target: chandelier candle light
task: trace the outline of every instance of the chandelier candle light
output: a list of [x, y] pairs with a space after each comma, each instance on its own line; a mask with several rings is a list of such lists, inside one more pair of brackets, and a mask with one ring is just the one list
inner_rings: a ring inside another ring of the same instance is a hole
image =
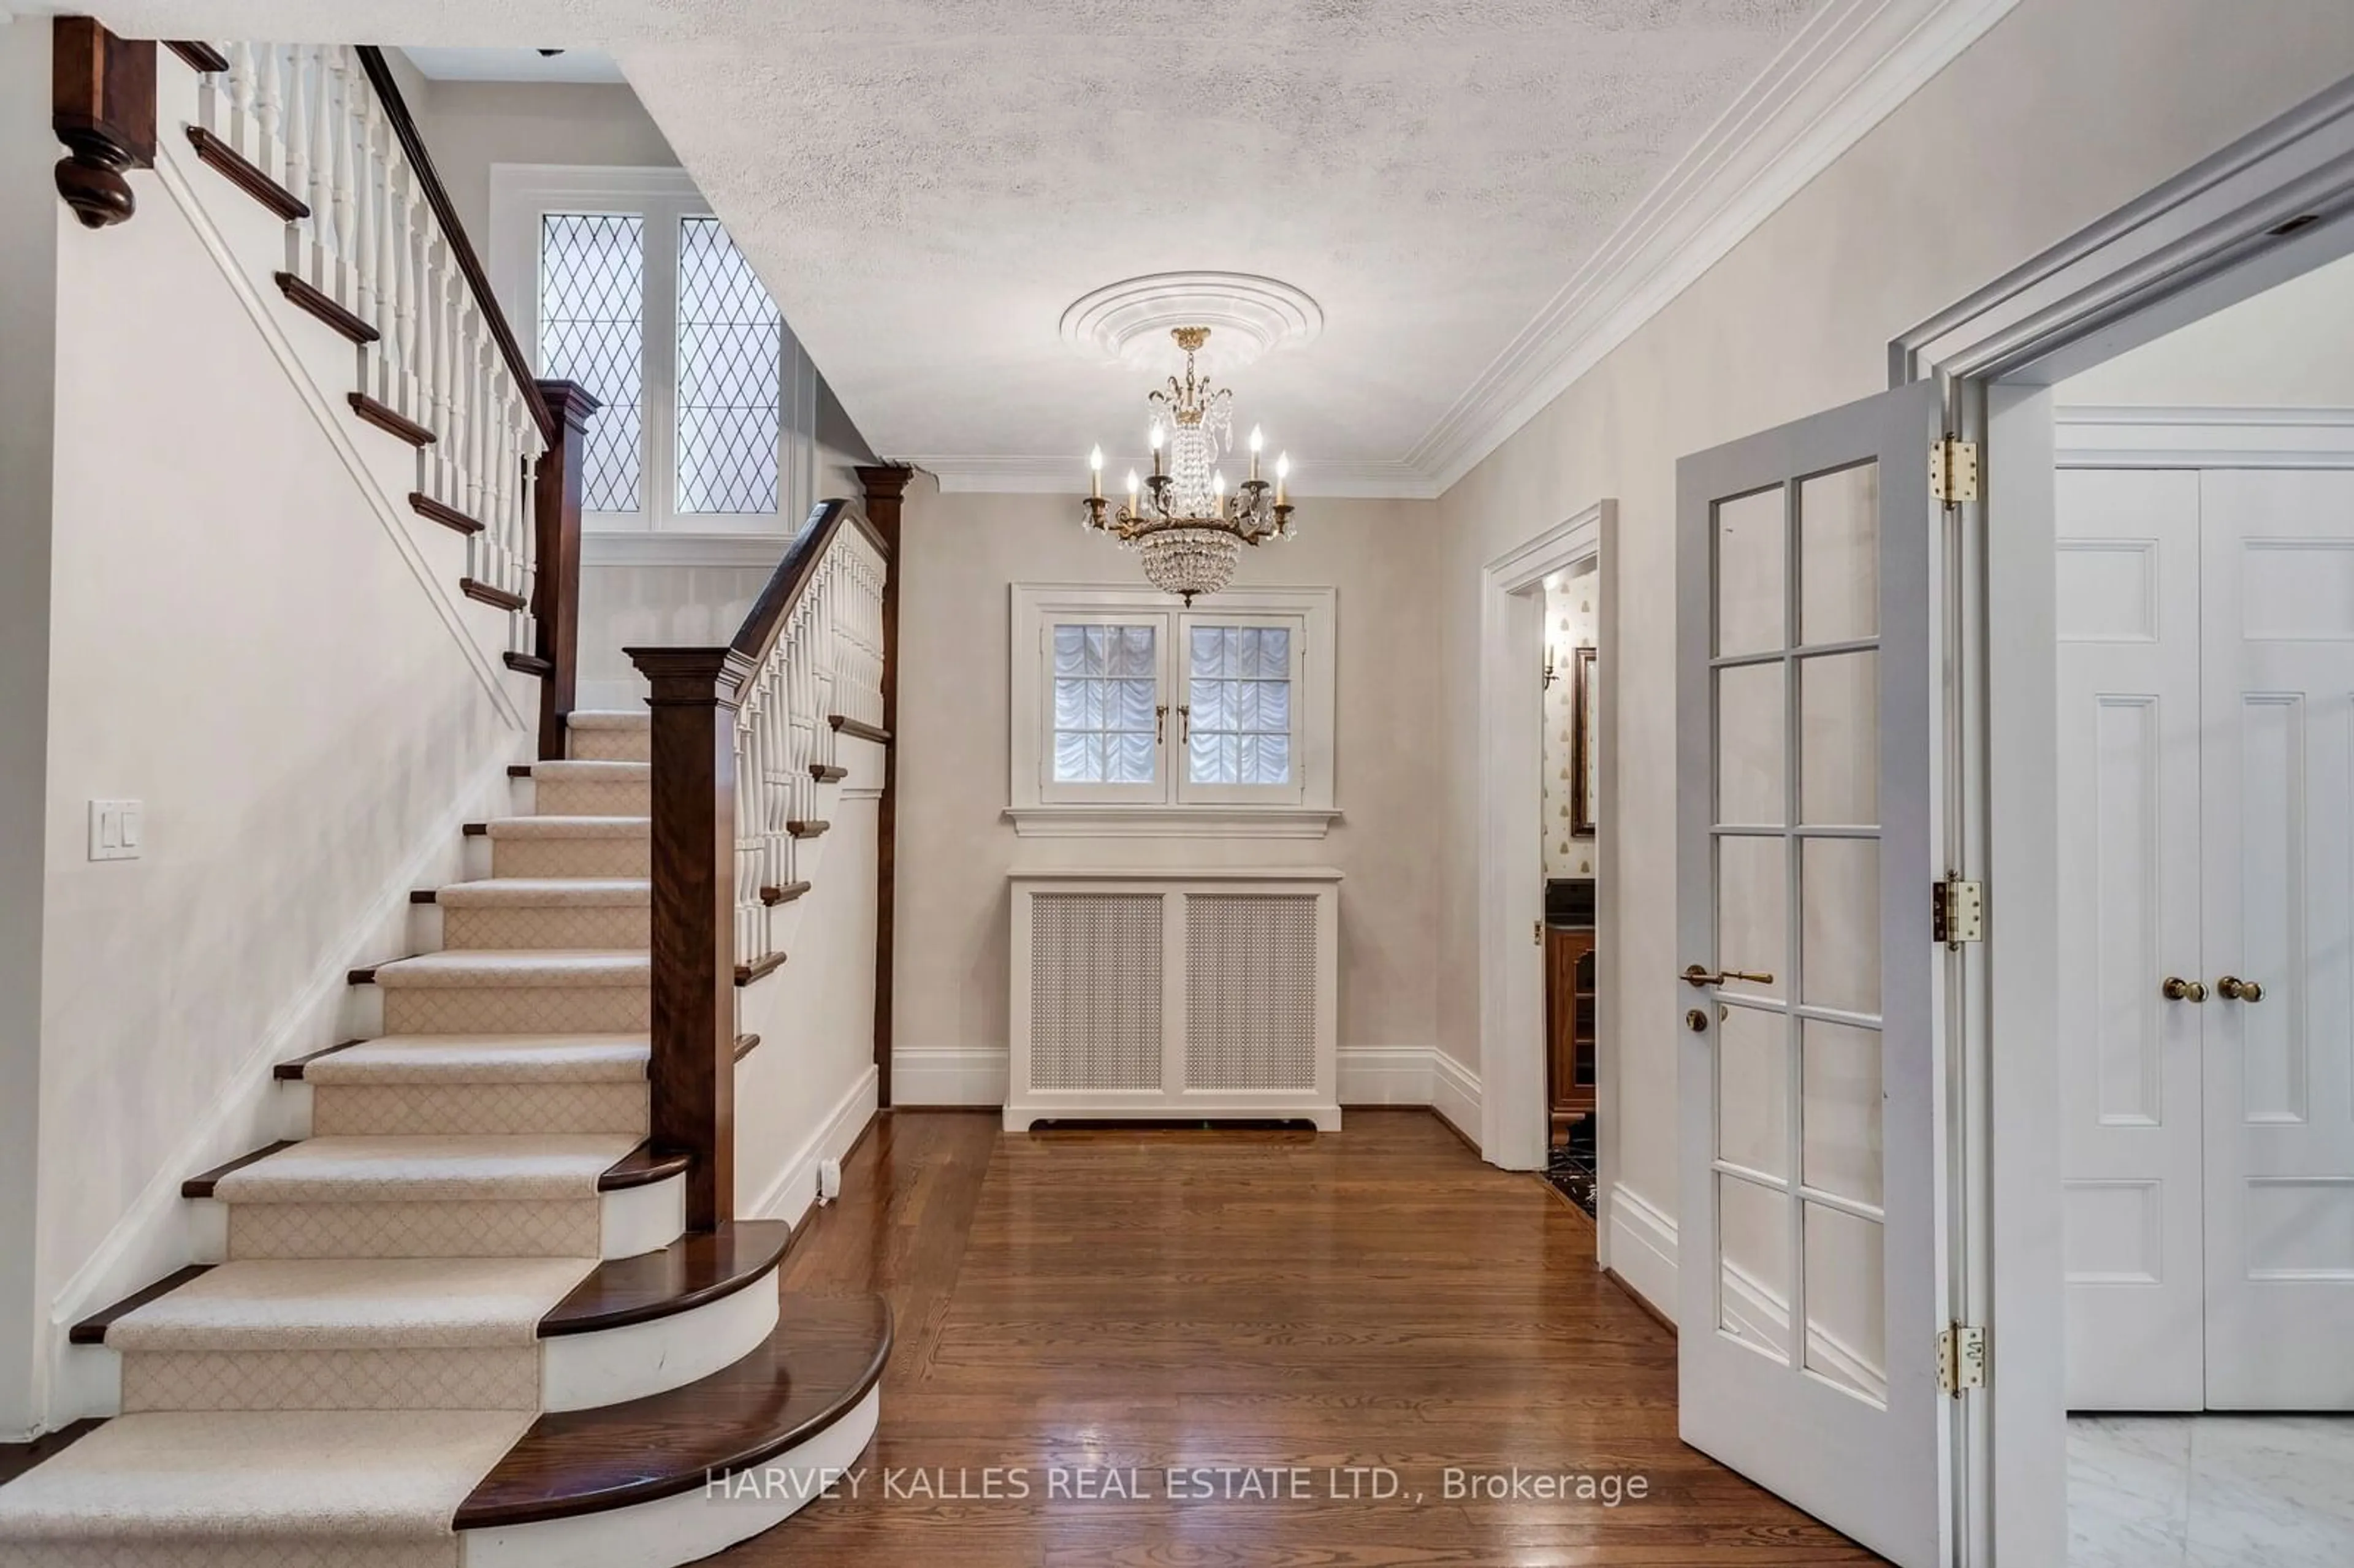
[[1242, 545], [1256, 546], [1269, 538], [1295, 538], [1285, 489], [1289, 468], [1288, 454], [1278, 454], [1273, 486], [1261, 477], [1262, 434], [1256, 427], [1248, 436], [1249, 476], [1229, 494], [1218, 455], [1233, 447], [1230, 388], [1212, 388], [1195, 371], [1195, 355], [1211, 334], [1204, 326], [1174, 327], [1171, 334], [1185, 356], [1184, 374], [1148, 396], [1155, 408], [1149, 433], [1153, 472], [1142, 481], [1132, 469], [1127, 476], [1127, 502], [1108, 518], [1102, 482], [1104, 454], [1099, 445], [1090, 452], [1091, 494], [1086, 500], [1085, 526], [1110, 535], [1140, 554], [1147, 581], [1190, 605], [1197, 596], [1216, 592], [1230, 584]]

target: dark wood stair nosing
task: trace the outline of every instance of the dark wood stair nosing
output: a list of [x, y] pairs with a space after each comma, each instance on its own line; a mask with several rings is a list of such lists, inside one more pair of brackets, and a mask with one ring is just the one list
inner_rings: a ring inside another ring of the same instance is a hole
[[294, 1140], [281, 1139], [185, 1181], [181, 1191], [185, 1199], [207, 1199], [213, 1197], [220, 1178], [294, 1146]]
[[348, 404], [361, 419], [415, 447], [435, 444], [438, 439], [433, 431], [401, 414], [386, 404], [364, 392], [355, 391], [347, 394]]
[[420, 492], [411, 492], [408, 498], [413, 510], [420, 515], [464, 535], [479, 534], [486, 530], [483, 523]]
[[524, 609], [527, 601], [521, 596], [470, 577], [464, 577], [460, 580], [461, 592], [467, 598], [511, 611]]
[[488, 835], [489, 824], [485, 821], [470, 821], [462, 824], [461, 834], [466, 837], [483, 837]]
[[[362, 1040], [355, 1038], [340, 1042], [335, 1044], [302, 1056], [276, 1064], [273, 1069], [273, 1076], [280, 1081], [302, 1081], [306, 1076], [306, 1070], [309, 1064], [362, 1044]], [[418, 895], [411, 893], [412, 902], [417, 901]]]
[[760, 897], [764, 906], [772, 907], [794, 901], [807, 894], [812, 885], [805, 880], [779, 885], [764, 885], [760, 890]]
[[215, 45], [200, 40], [164, 40], [164, 46], [196, 71], [207, 74], [227, 71], [231, 68], [228, 58]]
[[772, 952], [753, 964], [735, 966], [734, 981], [738, 988], [750, 985], [774, 972], [786, 962], [786, 955], [781, 952]]
[[[859, 1408], [882, 1377], [894, 1340], [893, 1314], [880, 1297], [829, 1298], [787, 1296], [779, 1325], [761, 1344], [732, 1365], [696, 1382], [640, 1399], [583, 1411], [544, 1414], [457, 1510], [451, 1527], [461, 1532], [600, 1514], [695, 1491], [716, 1478], [754, 1468], [815, 1438]], [[796, 1393], [809, 1403], [796, 1410]]]
[[650, 1141], [641, 1144], [599, 1175], [597, 1188], [601, 1193], [655, 1184], [684, 1172], [692, 1162], [686, 1152], [658, 1150]]
[[835, 732], [887, 746], [891, 741], [891, 733], [887, 730], [843, 715], [829, 715], [829, 725]]
[[311, 216], [311, 207], [211, 132], [200, 126], [189, 125], [186, 132], [200, 160], [266, 207], [283, 221], [292, 223]]
[[355, 344], [364, 345], [380, 340], [379, 330], [321, 290], [292, 271], [281, 270], [273, 274], [273, 281], [289, 302], [312, 315]]
[[438, 903], [438, 889], [413, 889], [409, 895], [409, 902], [413, 905], [420, 905], [430, 906]]
[[213, 1265], [200, 1264], [186, 1266], [71, 1326], [68, 1342], [77, 1345], [103, 1345], [108, 1330], [119, 1319], [209, 1271]]
[[23, 1443], [0, 1443], [0, 1486], [15, 1480], [97, 1430], [105, 1423], [105, 1417], [87, 1417]]
[[554, 666], [551, 662], [534, 654], [508, 650], [502, 658], [508, 668], [521, 673], [544, 678], [553, 673]]
[[822, 783], [838, 782], [847, 777], [848, 769], [840, 766], [814, 763], [810, 765], [810, 772], [815, 780]]
[[729, 1222], [712, 1232], [689, 1234], [652, 1253], [602, 1262], [539, 1322], [538, 1337], [547, 1339], [600, 1331], [682, 1314], [729, 1296], [773, 1274], [791, 1242], [791, 1226], [781, 1220]]
[[823, 835], [830, 828], [830, 821], [825, 820], [791, 820], [787, 822], [788, 835], [796, 840], [813, 839]]
[[366, 966], [353, 969], [347, 971], [347, 984], [354, 986], [371, 985], [375, 983], [378, 966]]

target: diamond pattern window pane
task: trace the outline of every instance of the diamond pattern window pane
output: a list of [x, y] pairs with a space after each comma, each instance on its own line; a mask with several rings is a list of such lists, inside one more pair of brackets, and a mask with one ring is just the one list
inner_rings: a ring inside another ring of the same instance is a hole
[[1059, 624], [1054, 627], [1054, 779], [1060, 784], [1151, 784], [1155, 778], [1158, 721], [1156, 629], [1150, 625]]
[[539, 364], [542, 376], [576, 381], [602, 404], [586, 433], [582, 464], [583, 508], [594, 512], [636, 512], [642, 509], [643, 355], [643, 220], [631, 214], [546, 214], [542, 220]]
[[1188, 648], [1188, 777], [1193, 784], [1279, 786], [1291, 783], [1290, 706], [1291, 633], [1284, 627], [1196, 626], [1191, 629]]
[[686, 513], [776, 513], [779, 505], [779, 454], [781, 378], [781, 317], [772, 299], [716, 218], [697, 217], [681, 223], [678, 285], [677, 511]]

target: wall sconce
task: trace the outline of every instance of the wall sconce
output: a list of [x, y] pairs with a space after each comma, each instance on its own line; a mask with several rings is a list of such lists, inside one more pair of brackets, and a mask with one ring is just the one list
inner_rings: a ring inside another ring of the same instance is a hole
[[1555, 653], [1549, 645], [1545, 651], [1542, 677], [1542, 689], [1548, 691], [1559, 677]]

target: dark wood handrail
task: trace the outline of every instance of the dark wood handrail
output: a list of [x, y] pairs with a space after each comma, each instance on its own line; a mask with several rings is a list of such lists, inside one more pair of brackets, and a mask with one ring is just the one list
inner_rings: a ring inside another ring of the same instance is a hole
[[855, 525], [887, 560], [890, 545], [871, 523], [845, 499], [834, 498], [820, 501], [801, 527], [728, 647], [746, 661], [749, 672], [737, 689], [739, 699], [766, 662], [794, 607], [807, 591], [840, 529], [846, 523]]
[[486, 271], [458, 214], [380, 48], [360, 45], [355, 49], [369, 81], [442, 229], [494, 340], [546, 446], [557, 444], [561, 428], [559, 419], [536, 387], [535, 373], [493, 291]]

